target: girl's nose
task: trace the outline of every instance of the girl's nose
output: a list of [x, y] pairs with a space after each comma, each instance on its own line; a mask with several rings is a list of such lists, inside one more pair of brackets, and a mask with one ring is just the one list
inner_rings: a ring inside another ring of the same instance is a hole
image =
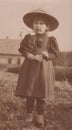
[[40, 24], [37, 24], [37, 27], [40, 27]]

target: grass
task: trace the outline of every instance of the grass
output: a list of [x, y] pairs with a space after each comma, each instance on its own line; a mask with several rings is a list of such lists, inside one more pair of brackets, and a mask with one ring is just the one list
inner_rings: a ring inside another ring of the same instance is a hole
[[68, 80], [71, 84], [72, 82], [72, 65], [71, 67], [65, 66], [55, 66], [55, 70], [56, 80], [59, 81]]
[[[0, 72], [0, 130], [23, 130], [25, 121], [25, 100], [21, 99], [20, 97], [16, 97], [15, 95], [15, 91], [17, 83], [18, 78], [18, 74], [9, 73], [5, 72]], [[47, 101], [45, 107], [45, 114], [47, 125], [47, 130], [72, 130], [72, 85], [66, 80], [64, 81], [56, 81], [55, 84], [55, 99], [54, 103], [50, 102]]]

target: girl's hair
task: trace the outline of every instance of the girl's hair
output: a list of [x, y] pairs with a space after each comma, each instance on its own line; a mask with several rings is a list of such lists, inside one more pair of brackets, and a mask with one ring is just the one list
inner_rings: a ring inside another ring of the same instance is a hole
[[36, 21], [38, 20], [42, 20], [48, 27], [48, 22], [45, 18], [39, 17], [35, 17], [33, 21], [37, 20]]

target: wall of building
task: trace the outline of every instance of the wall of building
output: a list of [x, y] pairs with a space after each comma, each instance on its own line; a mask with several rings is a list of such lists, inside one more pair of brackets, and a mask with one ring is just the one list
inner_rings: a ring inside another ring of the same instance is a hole
[[21, 65], [24, 59], [24, 57], [23, 57], [20, 55], [21, 56], [17, 55], [8, 55], [10, 54], [6, 55], [2, 55], [1, 53], [0, 58], [0, 64], [4, 64], [9, 65], [9, 64], [14, 65], [18, 65], [16, 64]]

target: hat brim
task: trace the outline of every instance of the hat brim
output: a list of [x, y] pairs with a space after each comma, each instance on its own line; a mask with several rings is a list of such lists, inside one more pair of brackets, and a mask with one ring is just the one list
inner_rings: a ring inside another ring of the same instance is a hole
[[28, 14], [24, 15], [23, 20], [26, 25], [30, 28], [33, 29], [33, 22], [35, 18], [41, 18], [47, 20], [45, 21], [48, 26], [49, 24], [49, 31], [53, 31], [54, 30], [58, 27], [59, 23], [57, 19], [54, 17], [48, 14], [39, 12], [32, 12], [30, 13], [26, 13]]

